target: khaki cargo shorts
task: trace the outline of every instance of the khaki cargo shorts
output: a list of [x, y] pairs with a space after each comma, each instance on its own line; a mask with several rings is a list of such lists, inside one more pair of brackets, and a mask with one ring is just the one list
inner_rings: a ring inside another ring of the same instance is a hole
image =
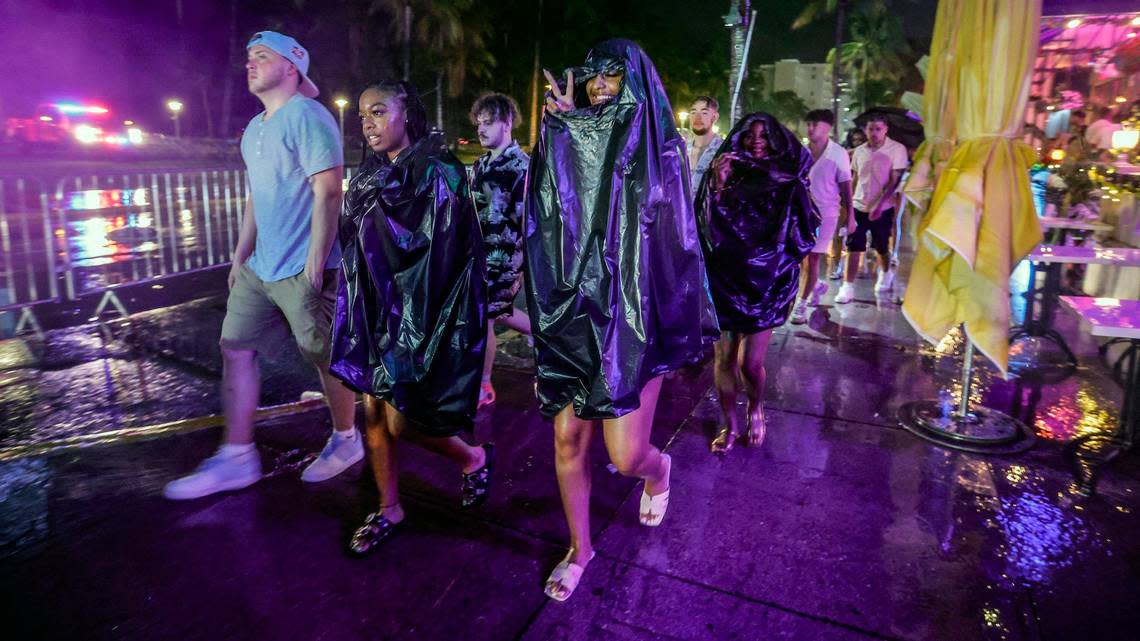
[[318, 293], [307, 281], [303, 272], [283, 280], [270, 282], [263, 281], [247, 266], [243, 265], [228, 296], [226, 314], [223, 322], [220, 343], [222, 349], [263, 351], [276, 349], [292, 335], [301, 353], [307, 361], [319, 367], [328, 366], [331, 350], [331, 329], [338, 278], [338, 269], [324, 269], [322, 288]]

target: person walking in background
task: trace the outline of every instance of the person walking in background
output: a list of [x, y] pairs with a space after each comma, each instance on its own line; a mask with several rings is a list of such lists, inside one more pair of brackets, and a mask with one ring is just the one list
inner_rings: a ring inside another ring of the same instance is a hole
[[488, 288], [487, 295], [488, 332], [485, 362], [482, 376], [479, 407], [494, 402], [495, 393], [491, 378], [496, 349], [495, 324], [502, 324], [523, 334], [530, 335], [530, 320], [526, 313], [514, 307], [513, 303], [522, 281], [523, 257], [523, 211], [526, 174], [530, 159], [513, 138], [512, 131], [519, 118], [519, 111], [514, 99], [499, 93], [490, 93], [479, 98], [470, 109], [470, 119], [477, 127], [480, 144], [488, 151], [474, 163], [471, 190], [479, 216], [485, 252]]
[[863, 127], [868, 142], [855, 148], [852, 157], [852, 171], [855, 184], [854, 193], [855, 226], [847, 235], [845, 245], [848, 253], [844, 281], [835, 299], [836, 304], [850, 303], [854, 297], [854, 282], [863, 254], [867, 248], [867, 235], [871, 238], [870, 244], [877, 254], [880, 268], [875, 287], [876, 292], [889, 291], [893, 285], [894, 274], [890, 268], [890, 241], [894, 226], [894, 195], [900, 184], [902, 174], [908, 165], [908, 156], [905, 146], [887, 137], [888, 125], [885, 116], [872, 115]]
[[690, 170], [690, 183], [692, 192], [695, 196], [702, 177], [708, 169], [724, 138], [715, 132], [714, 128], [719, 118], [719, 104], [712, 96], [702, 95], [693, 100], [690, 106], [689, 120], [692, 136], [688, 143], [687, 151]]
[[[830, 138], [834, 118], [832, 111], [820, 109], [809, 112], [806, 119], [812, 163], [809, 175], [811, 196], [821, 216], [821, 225], [815, 246], [804, 261], [801, 293], [791, 316], [791, 322], [798, 325], [807, 321], [807, 305], [817, 306], [828, 288], [826, 281], [820, 279], [822, 257], [830, 253], [839, 223], [849, 228], [855, 228], [851, 189], [851, 171], [849, 157], [844, 149]], [[834, 255], [834, 260], [838, 261], [840, 257]]]
[[[854, 228], [849, 229], [847, 225], [839, 225], [839, 233], [832, 240], [829, 255], [830, 263], [829, 280], [842, 280], [846, 258], [845, 242], [846, 234]], [[844, 137], [843, 147], [850, 161], [855, 149], [866, 142], [866, 137], [861, 128], [855, 127], [849, 129]]]
[[725, 423], [709, 445], [714, 453], [724, 454], [732, 450], [741, 432], [736, 412], [737, 382], [742, 382], [748, 401], [746, 420], [746, 444], [760, 447], [767, 431], [762, 402], [766, 374], [764, 362], [772, 330], [787, 321], [799, 288], [800, 263], [816, 245], [820, 218], [806, 185], [813, 158], [791, 131], [767, 113], [752, 113], [735, 124], [699, 188], [696, 205], [711, 292], [722, 333], [715, 349], [714, 382]]

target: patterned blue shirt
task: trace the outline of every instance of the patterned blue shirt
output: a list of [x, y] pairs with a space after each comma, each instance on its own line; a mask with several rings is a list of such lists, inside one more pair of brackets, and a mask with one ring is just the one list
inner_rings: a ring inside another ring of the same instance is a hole
[[696, 163], [692, 164], [691, 169], [691, 189], [694, 197], [704, 174], [709, 168], [712, 161], [724, 140], [722, 136], [717, 135], [703, 151]]

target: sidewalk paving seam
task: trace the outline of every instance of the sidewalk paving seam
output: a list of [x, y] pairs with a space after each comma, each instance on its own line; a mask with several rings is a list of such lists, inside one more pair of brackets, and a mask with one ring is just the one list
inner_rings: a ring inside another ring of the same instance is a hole
[[886, 635], [876, 631], [863, 628], [824, 616], [802, 611], [774, 602], [756, 598], [740, 593], [679, 576], [668, 574], [655, 568], [624, 560], [606, 555], [598, 555], [612, 561], [650, 573], [684, 583], [690, 586], [706, 590], [752, 603], [776, 610], [802, 618], [841, 628], [867, 636], [885, 641], [912, 641], [902, 637], [897, 637]]

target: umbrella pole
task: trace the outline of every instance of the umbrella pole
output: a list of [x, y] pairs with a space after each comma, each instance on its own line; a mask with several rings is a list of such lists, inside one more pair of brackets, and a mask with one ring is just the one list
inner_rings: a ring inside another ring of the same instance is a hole
[[974, 346], [967, 336], [961, 379], [961, 387], [962, 389], [957, 416], [962, 417], [966, 417], [970, 415], [969, 406], [969, 401], [972, 388]]
[[970, 400], [973, 384], [973, 369], [974, 345], [962, 327], [966, 342], [961, 372], [961, 394], [956, 410], [952, 409], [952, 390], [942, 390], [939, 400], [923, 400], [906, 403], [899, 409], [899, 420], [903, 428], [926, 441], [949, 449], [982, 454], [1010, 454], [1025, 451], [1037, 441], [1033, 431], [1020, 421], [1001, 412], [982, 406], [970, 409]]

